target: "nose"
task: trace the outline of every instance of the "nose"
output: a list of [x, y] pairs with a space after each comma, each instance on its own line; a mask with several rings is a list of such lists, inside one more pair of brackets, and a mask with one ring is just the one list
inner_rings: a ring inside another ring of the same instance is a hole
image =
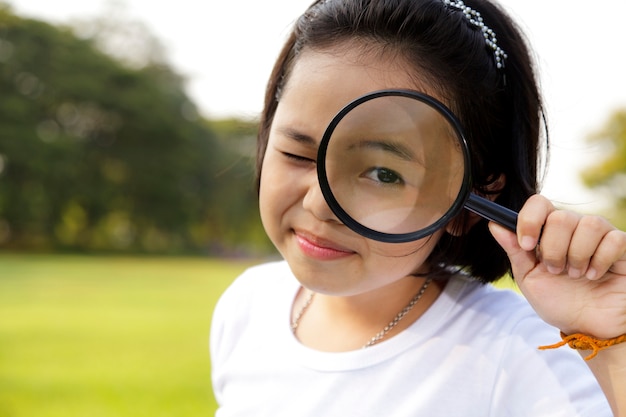
[[340, 222], [328, 205], [323, 195], [319, 184], [317, 180], [317, 175], [316, 177], [309, 182], [308, 189], [303, 199], [303, 208], [313, 214], [318, 219], [322, 221], [333, 221], [339, 223]]

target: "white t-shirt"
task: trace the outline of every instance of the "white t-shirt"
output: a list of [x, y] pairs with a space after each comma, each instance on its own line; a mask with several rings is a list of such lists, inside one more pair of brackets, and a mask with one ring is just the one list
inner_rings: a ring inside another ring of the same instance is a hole
[[214, 314], [211, 338], [212, 372], [214, 392], [219, 405], [217, 417], [251, 416], [258, 417], [329, 417], [460, 416], [464, 417], [611, 416], [610, 408], [587, 366], [576, 352], [566, 347], [541, 352], [537, 346], [559, 341], [559, 332], [539, 319], [523, 298], [511, 291], [497, 290], [464, 277], [452, 278], [436, 301], [423, 316], [402, 333], [369, 348], [337, 353], [315, 351], [300, 344], [290, 330], [291, 306], [300, 286], [285, 262], [275, 262], [251, 268], [241, 275], [221, 297]]

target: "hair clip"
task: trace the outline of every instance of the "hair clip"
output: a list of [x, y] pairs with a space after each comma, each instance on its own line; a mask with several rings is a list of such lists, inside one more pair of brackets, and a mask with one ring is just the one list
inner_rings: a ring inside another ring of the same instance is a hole
[[507, 57], [507, 55], [497, 44], [497, 39], [494, 31], [485, 24], [479, 12], [465, 5], [463, 1], [459, 0], [454, 1], [448, 0], [441, 0], [445, 5], [462, 11], [469, 23], [477, 27], [482, 31], [486, 45], [494, 51], [494, 57], [497, 68], [500, 69], [504, 68], [504, 61]]

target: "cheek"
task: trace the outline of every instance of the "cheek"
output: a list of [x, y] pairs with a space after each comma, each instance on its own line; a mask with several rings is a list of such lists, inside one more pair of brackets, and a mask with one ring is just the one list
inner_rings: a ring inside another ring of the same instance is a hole
[[281, 200], [273, 195], [271, 184], [267, 175], [261, 174], [261, 178], [259, 198], [259, 211], [261, 222], [266, 233], [270, 240], [273, 242], [274, 246], [279, 247], [280, 243], [280, 222], [281, 216], [279, 210], [276, 206], [277, 202]]
[[268, 153], [264, 159], [261, 171], [259, 195], [259, 206], [261, 219], [266, 228], [273, 224], [277, 224], [284, 213], [293, 203], [297, 196], [297, 188], [295, 184], [292, 184], [294, 176], [289, 173], [282, 165], [279, 161], [276, 161], [274, 155]]
[[273, 216], [274, 207], [277, 202], [277, 189], [280, 185], [280, 181], [277, 181], [276, 174], [266, 164], [267, 157], [263, 163], [261, 172], [259, 194], [259, 210], [263, 224], [267, 227], [267, 223]]

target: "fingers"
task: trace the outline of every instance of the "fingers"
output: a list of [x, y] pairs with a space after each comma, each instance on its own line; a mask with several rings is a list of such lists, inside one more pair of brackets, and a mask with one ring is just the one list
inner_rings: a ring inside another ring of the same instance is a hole
[[573, 278], [578, 278], [585, 275], [588, 279], [596, 279], [599, 273], [604, 274], [615, 260], [614, 256], [618, 253], [611, 249], [609, 241], [613, 240], [607, 235], [613, 231], [613, 228], [607, 220], [596, 216], [586, 216], [580, 218], [574, 231], [572, 240], [567, 253], [568, 275]]
[[542, 230], [548, 216], [557, 209], [546, 199], [538, 194], [530, 197], [518, 215], [517, 228], [517, 232], [519, 244], [524, 250], [529, 251], [534, 250], [537, 245], [542, 234]]
[[534, 268], [537, 262], [534, 251], [528, 251], [520, 247], [516, 234], [505, 228], [495, 223], [489, 223], [489, 228], [493, 236], [500, 245], [505, 251], [511, 262], [514, 276], [524, 276], [529, 271]]
[[595, 280], [600, 278], [610, 271], [622, 275], [626, 274], [626, 233], [617, 229], [613, 229], [606, 234], [602, 239], [598, 247], [591, 260], [590, 265], [585, 275], [589, 279]]
[[[579, 247], [580, 243], [572, 238], [576, 235], [581, 235], [583, 231], [577, 231], [577, 226], [580, 220], [580, 215], [574, 213], [563, 211], [554, 211], [548, 215], [542, 233], [540, 245], [538, 253], [542, 262], [550, 273], [555, 274], [560, 274], [570, 267], [574, 273], [575, 266], [568, 264], [570, 251], [580, 252]], [[579, 257], [577, 265], [579, 269], [590, 258], [594, 251], [595, 245], [589, 254], [587, 254], [587, 258]]]
[[520, 212], [518, 219], [517, 231], [519, 244], [523, 249], [529, 251], [539, 245], [537, 251], [540, 261], [552, 275], [566, 274], [573, 278], [585, 277], [591, 280], [600, 279], [617, 261], [624, 261], [626, 250], [626, 233], [616, 229], [604, 218], [597, 216], [583, 216], [579, 214], [563, 210], [558, 210], [545, 198], [537, 195], [530, 198]]

